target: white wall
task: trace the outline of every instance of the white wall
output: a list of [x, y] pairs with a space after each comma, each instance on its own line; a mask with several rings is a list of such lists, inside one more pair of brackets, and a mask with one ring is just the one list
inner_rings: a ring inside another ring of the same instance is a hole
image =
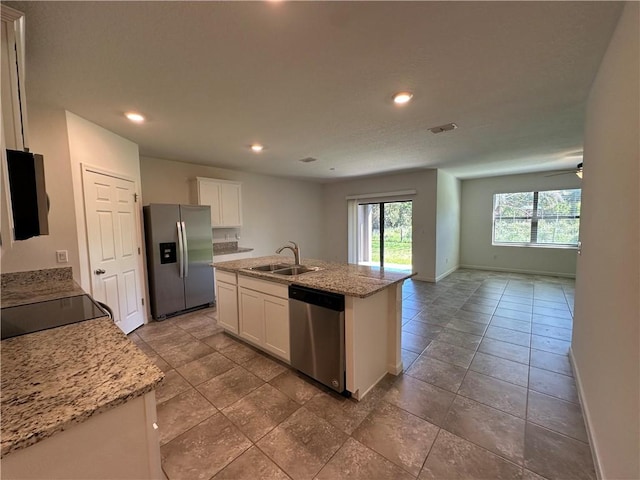
[[229, 241], [234, 241], [236, 231], [240, 236], [239, 245], [254, 248], [254, 256], [273, 255], [276, 249], [291, 240], [299, 243], [303, 258], [322, 258], [323, 213], [322, 196], [322, 185], [308, 182], [247, 173], [231, 170], [153, 158], [141, 157], [142, 181], [142, 191], [144, 204], [155, 203], [178, 203], [187, 204], [196, 202], [195, 185], [194, 181], [197, 176], [242, 182], [243, 225], [242, 229], [214, 229], [214, 237], [223, 239], [225, 234], [230, 234]]
[[[2, 272], [12, 272], [71, 266], [75, 279], [79, 281], [80, 266], [76, 230], [76, 217], [71, 176], [71, 171], [65, 111], [30, 103], [29, 108], [30, 151], [44, 155], [45, 182], [50, 201], [49, 224], [49, 235], [37, 237], [11, 244], [5, 237], [2, 251]], [[59, 264], [56, 260], [56, 250], [68, 250], [69, 263]]]
[[639, 163], [640, 47], [640, 3], [627, 2], [591, 90], [587, 108], [584, 151], [583, 209], [580, 234], [584, 249], [577, 263], [576, 303], [573, 333], [572, 354], [583, 406], [602, 479], [640, 479], [640, 330], [640, 286]]
[[373, 177], [324, 185], [324, 257], [328, 260], [342, 262], [346, 262], [348, 258], [348, 217], [346, 196], [353, 195], [392, 192], [412, 189], [417, 191], [416, 195], [407, 198], [413, 200], [413, 239], [413, 271], [419, 273], [415, 278], [435, 282], [436, 222], [436, 206], [437, 174], [436, 170], [425, 170], [419, 172]]
[[[78, 242], [80, 270], [80, 284], [86, 291], [91, 292], [89, 264], [89, 257], [86, 239], [86, 227], [84, 218], [84, 204], [82, 180], [82, 165], [90, 166], [132, 179], [136, 184], [136, 190], [140, 193], [140, 164], [137, 144], [115, 134], [68, 111], [66, 115], [72, 181], [75, 207], [76, 227]], [[145, 273], [142, 255], [139, 262], [140, 271]], [[141, 223], [141, 206], [138, 212]], [[142, 230], [140, 230], [140, 240], [142, 240]], [[145, 286], [141, 283], [141, 292]]]
[[492, 246], [492, 227], [493, 195], [497, 193], [574, 188], [580, 188], [580, 180], [573, 174], [550, 176], [546, 173], [513, 175], [467, 180], [462, 180], [461, 233], [461, 267], [570, 276], [574, 276], [577, 254], [575, 249], [565, 249], [538, 247]]
[[459, 265], [460, 240], [461, 182], [455, 177], [439, 169], [437, 175], [437, 208], [436, 231], [436, 280], [440, 280], [457, 269]]

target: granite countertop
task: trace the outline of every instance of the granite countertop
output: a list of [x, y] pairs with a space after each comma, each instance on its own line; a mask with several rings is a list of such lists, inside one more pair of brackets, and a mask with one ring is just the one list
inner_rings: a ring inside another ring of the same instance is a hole
[[[2, 434], [0, 456], [27, 447], [100, 413], [153, 390], [162, 382], [164, 375], [132, 341], [106, 316], [95, 319], [7, 339], [1, 342], [0, 427]], [[25, 304], [86, 293], [71, 280], [58, 283], [52, 279], [49, 292], [46, 287], [47, 280], [34, 282], [36, 295], [31, 299], [25, 290], [29, 288], [29, 283], [8, 279], [10, 293], [4, 287], [7, 274], [3, 274], [2, 306]], [[21, 288], [24, 301], [19, 302]], [[9, 293], [9, 301], [4, 297]]]
[[241, 247], [236, 247], [235, 249], [231, 250], [223, 250], [215, 254], [216, 257], [221, 256], [240, 253], [249, 252], [254, 250], [253, 248]]
[[217, 242], [213, 243], [213, 252], [215, 257], [233, 254], [248, 252], [252, 251], [255, 249], [244, 247], [239, 247], [237, 241], [228, 241], [224, 242]]
[[319, 267], [318, 271], [308, 272], [300, 275], [284, 276], [276, 274], [245, 269], [251, 267], [273, 263], [293, 264], [292, 258], [278, 255], [261, 257], [216, 263], [215, 268], [223, 271], [234, 272], [244, 275], [285, 284], [294, 284], [349, 296], [365, 298], [408, 278], [416, 274], [410, 272], [351, 264], [330, 262], [313, 259], [302, 259], [301, 263], [306, 266]]
[[85, 294], [84, 290], [72, 279], [71, 268], [57, 268], [39, 271], [8, 273], [3, 273], [1, 277], [1, 307], [8, 307], [80, 295]]

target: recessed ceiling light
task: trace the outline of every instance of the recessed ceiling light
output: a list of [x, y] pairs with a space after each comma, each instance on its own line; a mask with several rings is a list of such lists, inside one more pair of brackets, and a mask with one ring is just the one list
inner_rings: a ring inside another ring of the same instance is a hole
[[252, 151], [258, 153], [262, 151], [263, 151], [264, 147], [263, 145], [259, 144], [252, 144], [250, 147]]
[[399, 92], [393, 96], [393, 99], [394, 103], [399, 104], [405, 104], [409, 102], [412, 98], [413, 94], [409, 92]]
[[145, 117], [142, 115], [136, 112], [128, 112], [124, 115], [131, 121], [137, 123], [141, 123], [145, 121]]

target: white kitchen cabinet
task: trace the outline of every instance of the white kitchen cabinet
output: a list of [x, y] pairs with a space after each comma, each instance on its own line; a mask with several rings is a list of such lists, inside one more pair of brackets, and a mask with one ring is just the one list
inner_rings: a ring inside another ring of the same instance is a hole
[[196, 178], [198, 198], [198, 204], [203, 205], [209, 205], [211, 208], [211, 217], [212, 227], [216, 228], [233, 228], [242, 226], [242, 207], [241, 184], [237, 182], [206, 178], [200, 177]]
[[239, 320], [240, 337], [260, 348], [288, 362], [290, 358], [288, 286], [282, 284], [242, 276], [238, 278]]
[[216, 303], [218, 324], [228, 331], [237, 334], [239, 333], [238, 318], [238, 298], [236, 274], [227, 272], [216, 271]]

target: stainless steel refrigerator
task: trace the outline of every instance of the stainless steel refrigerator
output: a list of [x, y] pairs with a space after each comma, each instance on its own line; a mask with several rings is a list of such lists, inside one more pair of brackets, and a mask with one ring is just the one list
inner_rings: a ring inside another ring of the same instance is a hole
[[151, 204], [143, 208], [151, 308], [153, 319], [160, 320], [183, 311], [214, 304], [214, 281], [212, 264], [212, 236], [210, 206], [159, 204]]

